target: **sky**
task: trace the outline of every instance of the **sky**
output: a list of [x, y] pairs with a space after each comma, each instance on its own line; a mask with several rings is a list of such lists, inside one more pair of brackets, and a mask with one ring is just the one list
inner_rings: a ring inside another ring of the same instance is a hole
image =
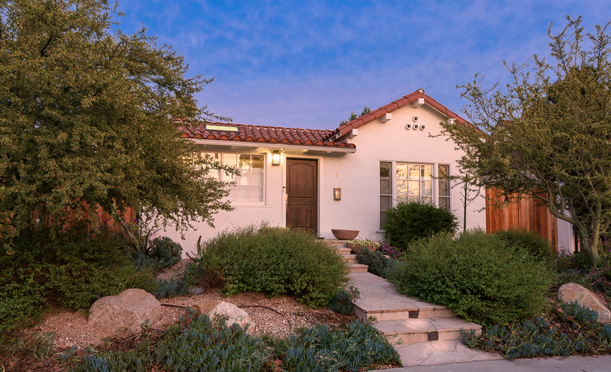
[[502, 62], [522, 64], [534, 55], [547, 56], [549, 52], [547, 30], [553, 21], [552, 33], [558, 33], [566, 24], [566, 16], [583, 16], [585, 31], [595, 32], [595, 24], [605, 25], [611, 18], [611, 1], [593, 0], [570, 1], [560, 0], [492, 0], [452, 1], [448, 0], [372, 1], [262, 1], [119, 0], [120, 10], [126, 15], [117, 19], [123, 32], [132, 33], [144, 27], [149, 35], [157, 37], [158, 44], [168, 44], [184, 56], [191, 76], [215, 77], [196, 97], [199, 105], [218, 115], [231, 118], [234, 123], [318, 129], [334, 129], [353, 112], [360, 113], [364, 105], [375, 109], [421, 88], [431, 97], [461, 115], [466, 102], [457, 86], [472, 82], [476, 73], [483, 74], [485, 87], [498, 82], [506, 84], [510, 77]]

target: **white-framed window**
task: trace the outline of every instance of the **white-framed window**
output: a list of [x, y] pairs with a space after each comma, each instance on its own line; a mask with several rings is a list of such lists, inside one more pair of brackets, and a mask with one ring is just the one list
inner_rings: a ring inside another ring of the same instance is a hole
[[398, 203], [412, 201], [419, 201], [425, 203], [430, 203], [450, 210], [450, 190], [449, 165], [442, 165], [415, 163], [392, 161], [380, 161], [380, 226], [383, 226], [385, 219], [385, 212], [392, 207], [395, 207]]
[[230, 192], [228, 199], [233, 202], [240, 203], [264, 203], [265, 175], [265, 154], [240, 154], [219, 152], [202, 153], [202, 156], [208, 155], [220, 163], [238, 168], [240, 176], [227, 176], [224, 171], [211, 171], [210, 176], [222, 181], [235, 183], [230, 186]]
[[438, 186], [439, 184], [438, 192], [438, 206], [445, 208], [449, 211], [451, 211], [450, 204], [450, 190], [451, 192], [450, 180], [449, 165], [443, 165], [439, 164], [438, 167]]

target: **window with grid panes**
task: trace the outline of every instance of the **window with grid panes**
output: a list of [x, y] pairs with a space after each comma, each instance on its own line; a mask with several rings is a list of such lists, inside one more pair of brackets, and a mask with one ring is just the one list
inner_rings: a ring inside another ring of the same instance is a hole
[[222, 171], [213, 171], [210, 175], [222, 181], [235, 182], [231, 187], [230, 194], [227, 198], [233, 202], [242, 203], [260, 203], [264, 202], [264, 175], [265, 155], [252, 155], [224, 153], [203, 153], [203, 155], [207, 154], [223, 164], [237, 167], [240, 173], [240, 176], [228, 176]]
[[433, 203], [432, 170], [432, 165], [428, 165], [401, 163], [396, 163], [396, 180], [397, 184], [396, 189], [397, 203], [412, 201], [419, 201], [427, 203]]
[[388, 162], [381, 162], [380, 166], [380, 224], [382, 227], [386, 219], [385, 213], [388, 209], [392, 207], [392, 184], [391, 173], [392, 163]]
[[[401, 202], [416, 201], [427, 203], [434, 203], [434, 176], [433, 172], [434, 168], [432, 164], [420, 164], [397, 162], [380, 162], [380, 226], [383, 226], [385, 219], [385, 211]], [[450, 197], [449, 170], [449, 165], [438, 165], [439, 177], [439, 189], [437, 195], [437, 201], [439, 206], [450, 209]]]
[[438, 206], [447, 210], [450, 211], [450, 192], [451, 188], [450, 186], [449, 169], [449, 165], [438, 165], [438, 182], [439, 186], [438, 197]]

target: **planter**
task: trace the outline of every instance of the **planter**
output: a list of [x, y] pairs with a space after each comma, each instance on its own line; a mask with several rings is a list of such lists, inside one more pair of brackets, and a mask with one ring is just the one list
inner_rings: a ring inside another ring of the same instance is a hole
[[357, 254], [361, 249], [368, 249], [373, 252], [377, 250], [378, 246], [374, 244], [370, 244], [352, 243], [346, 243], [346, 247], [351, 248], [351, 250], [353, 254]]
[[339, 240], [350, 240], [355, 239], [357, 235], [358, 237], [359, 231], [353, 230], [337, 229], [333, 229], [331, 230], [334, 236]]

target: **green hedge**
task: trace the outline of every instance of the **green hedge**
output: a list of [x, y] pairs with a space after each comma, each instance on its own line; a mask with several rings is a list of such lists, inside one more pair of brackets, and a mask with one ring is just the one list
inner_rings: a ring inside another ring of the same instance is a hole
[[433, 205], [417, 202], [408, 202], [406, 203], [399, 203], [397, 207], [388, 209], [385, 214], [386, 218], [383, 227], [387, 234], [391, 245], [401, 250], [406, 250], [411, 243], [419, 239], [428, 237], [434, 234], [442, 232], [451, 232], [455, 231], [457, 225], [455, 216], [450, 212], [444, 208], [438, 208]]
[[537, 315], [546, 305], [546, 292], [552, 281], [552, 276], [548, 265], [534, 260], [524, 251], [507, 245], [506, 241], [495, 235], [489, 235], [482, 231], [477, 230], [464, 233], [458, 239], [454, 239], [452, 234], [439, 234], [412, 244], [406, 255], [405, 265], [397, 266], [390, 272], [389, 279], [396, 287], [399, 292], [416, 297], [421, 300], [447, 306], [463, 318], [481, 324], [514, 322]]
[[495, 232], [495, 235], [499, 236], [508, 243], [508, 245], [514, 246], [515, 248], [524, 250], [530, 254], [535, 259], [541, 261], [550, 261], [556, 258], [557, 254], [553, 251], [553, 247], [547, 239], [541, 237], [535, 232], [530, 232], [525, 230], [509, 229]]
[[313, 307], [326, 306], [338, 287], [344, 287], [348, 280], [348, 268], [341, 256], [311, 233], [299, 230], [265, 230], [260, 233], [257, 226], [250, 226], [233, 231], [224, 231], [214, 238], [204, 243], [196, 264], [200, 270], [190, 270], [194, 272], [213, 272], [224, 279], [224, 291], [228, 296], [250, 291], [263, 293], [269, 296], [274, 296], [285, 293], [297, 295], [299, 301]]

